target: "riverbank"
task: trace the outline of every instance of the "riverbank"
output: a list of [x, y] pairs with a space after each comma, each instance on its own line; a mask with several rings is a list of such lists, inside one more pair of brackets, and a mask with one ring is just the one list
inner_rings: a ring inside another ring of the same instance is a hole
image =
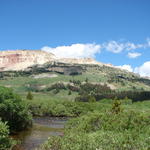
[[23, 131], [18, 133], [17, 134], [12, 136], [13, 138], [13, 139], [21, 141], [19, 142], [21, 143], [13, 147], [13, 150], [32, 150], [39, 147], [42, 144], [47, 140], [49, 136], [63, 136], [64, 132], [64, 127], [68, 119], [69, 118], [61, 117], [34, 117], [33, 120], [33, 124], [32, 128]]
[[105, 111], [98, 110], [91, 112], [90, 111], [85, 114], [78, 117], [70, 120], [67, 124], [65, 128], [63, 137], [56, 136], [52, 136], [43, 144], [41, 146], [38, 150], [94, 150], [98, 149], [105, 150], [143, 150], [149, 150], [150, 142], [150, 112], [149, 114], [150, 108], [150, 101], [147, 101], [130, 104], [122, 105], [118, 99], [111, 105], [111, 110], [109, 108]]

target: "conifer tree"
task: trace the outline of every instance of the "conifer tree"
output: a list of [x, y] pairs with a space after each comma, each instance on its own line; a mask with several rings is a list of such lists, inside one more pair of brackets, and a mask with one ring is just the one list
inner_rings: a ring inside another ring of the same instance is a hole
[[26, 99], [31, 100], [33, 99], [33, 96], [31, 92], [29, 91], [27, 95]]

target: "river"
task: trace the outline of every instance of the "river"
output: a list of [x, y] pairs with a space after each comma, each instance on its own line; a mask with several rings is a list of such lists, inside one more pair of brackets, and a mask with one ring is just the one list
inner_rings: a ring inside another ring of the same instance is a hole
[[13, 139], [20, 140], [21, 144], [18, 145], [13, 148], [13, 150], [35, 150], [33, 149], [37, 148], [48, 139], [49, 136], [62, 136], [63, 134], [64, 126], [66, 122], [69, 119], [64, 118], [54, 117], [35, 117], [33, 120], [33, 127], [28, 130], [23, 131], [18, 133], [19, 134], [13, 135]]

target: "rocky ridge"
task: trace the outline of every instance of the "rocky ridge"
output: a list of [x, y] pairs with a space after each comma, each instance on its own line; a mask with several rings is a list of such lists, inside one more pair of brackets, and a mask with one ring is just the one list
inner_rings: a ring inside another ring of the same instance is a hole
[[0, 71], [11, 71], [9, 70], [15, 71], [24, 70], [29, 67], [36, 65], [42, 65], [46, 63], [53, 62], [63, 63], [70, 64], [88, 64], [101, 65], [105, 65], [101, 63], [96, 61], [96, 60], [89, 58], [78, 58], [80, 59], [74, 58], [57, 58], [54, 54], [38, 50], [10, 50], [8, 51], [0, 51]]
[[35, 51], [29, 50], [16, 50], [12, 51], [1, 51], [0, 54], [0, 71], [17, 70], [23, 70], [30, 66], [38, 64], [43, 64], [49, 61], [51, 61], [55, 59], [56, 58], [55, 55], [51, 54], [52, 53], [47, 53], [42, 51], [38, 51], [34, 50]]

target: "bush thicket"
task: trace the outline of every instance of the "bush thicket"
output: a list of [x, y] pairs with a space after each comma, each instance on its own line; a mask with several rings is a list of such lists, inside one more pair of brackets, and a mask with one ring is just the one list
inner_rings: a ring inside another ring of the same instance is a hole
[[6, 123], [3, 123], [0, 119], [0, 150], [6, 150], [10, 148], [15, 144], [16, 144], [14, 140], [12, 140], [9, 136], [9, 129], [7, 128], [9, 128]]
[[150, 118], [149, 120], [150, 115], [145, 113], [138, 112], [132, 111], [126, 111], [118, 113], [113, 113], [110, 111], [106, 111], [108, 112], [93, 112], [71, 120], [70, 121], [66, 127], [66, 129], [63, 137], [51, 137], [44, 143], [40, 149], [40, 150], [44, 150], [51, 149], [64, 150], [68, 149], [71, 150], [94, 150], [98, 149], [103, 150], [149, 150], [150, 146]]
[[27, 127], [31, 126], [32, 122], [32, 117], [28, 108], [27, 104], [23, 101], [21, 99], [18, 95], [14, 94], [12, 90], [8, 88], [2, 87], [0, 87], [0, 116], [2, 120], [2, 121], [7, 122], [8, 127], [9, 125], [10, 132], [15, 132], [20, 131], [27, 128]]

